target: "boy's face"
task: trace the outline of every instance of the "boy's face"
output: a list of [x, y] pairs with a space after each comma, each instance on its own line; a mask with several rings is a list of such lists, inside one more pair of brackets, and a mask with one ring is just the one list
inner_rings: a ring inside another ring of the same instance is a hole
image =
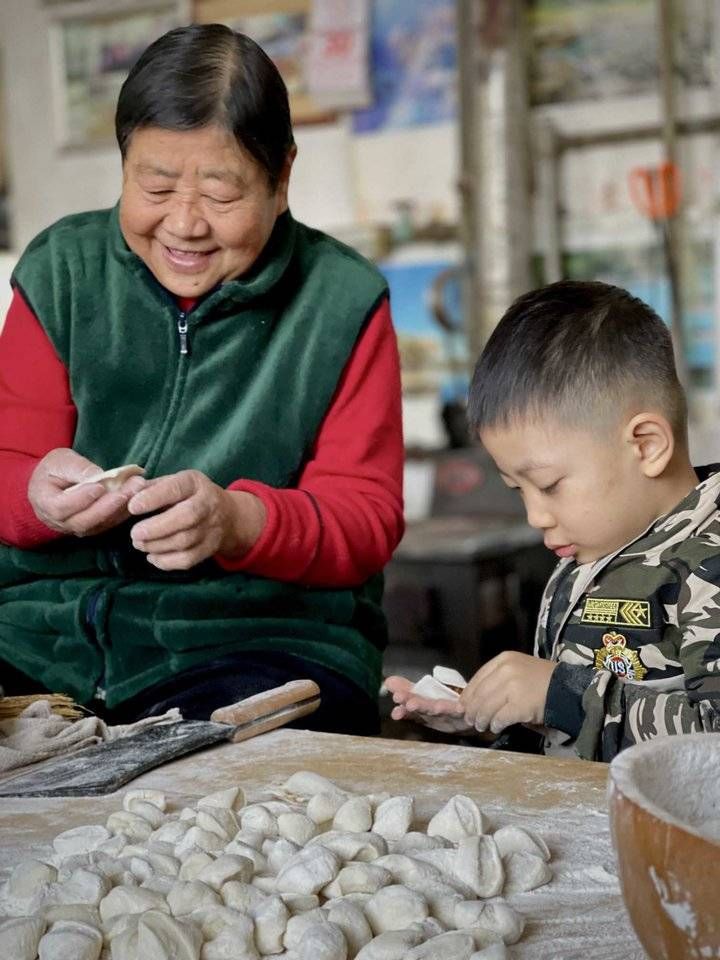
[[617, 550], [642, 533], [656, 517], [652, 496], [648, 496], [648, 481], [640, 469], [631, 444], [623, 442], [621, 429], [596, 436], [588, 429], [564, 427], [554, 422], [515, 421], [511, 426], [483, 429], [480, 434], [481, 441], [494, 460], [506, 484], [519, 490], [524, 502], [529, 524], [543, 532], [545, 545], [560, 557], [574, 557], [578, 563], [591, 562]]

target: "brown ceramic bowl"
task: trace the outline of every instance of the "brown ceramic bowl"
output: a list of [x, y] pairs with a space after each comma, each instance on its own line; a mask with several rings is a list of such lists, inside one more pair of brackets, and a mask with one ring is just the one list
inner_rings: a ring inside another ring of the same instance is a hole
[[624, 901], [638, 937], [652, 960], [706, 960], [720, 957], [720, 733], [680, 735], [655, 739], [624, 750], [610, 765], [609, 797], [612, 836], [619, 864]]

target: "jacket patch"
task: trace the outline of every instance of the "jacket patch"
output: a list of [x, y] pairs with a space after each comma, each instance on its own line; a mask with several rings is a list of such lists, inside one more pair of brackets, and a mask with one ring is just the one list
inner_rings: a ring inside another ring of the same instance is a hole
[[629, 599], [611, 599], [586, 597], [580, 622], [638, 628], [647, 628], [651, 627], [650, 606], [649, 601]]
[[603, 647], [595, 651], [595, 669], [600, 670], [607, 670], [626, 680], [642, 680], [647, 673], [647, 669], [642, 663], [637, 652], [627, 647], [627, 640], [623, 635], [615, 632], [610, 632], [603, 635], [602, 639]]

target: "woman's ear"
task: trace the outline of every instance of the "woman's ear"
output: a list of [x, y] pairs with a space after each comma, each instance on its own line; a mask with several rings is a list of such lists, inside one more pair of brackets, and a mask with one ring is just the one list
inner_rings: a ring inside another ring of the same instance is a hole
[[629, 444], [644, 476], [651, 478], [656, 478], [662, 475], [673, 457], [675, 445], [674, 433], [668, 420], [660, 414], [652, 412], [643, 412], [633, 417], [626, 425], [623, 431], [623, 439]]
[[297, 147], [293, 144], [287, 155], [278, 179], [275, 195], [278, 215], [286, 210], [288, 206], [288, 197], [290, 173], [295, 159], [297, 155]]

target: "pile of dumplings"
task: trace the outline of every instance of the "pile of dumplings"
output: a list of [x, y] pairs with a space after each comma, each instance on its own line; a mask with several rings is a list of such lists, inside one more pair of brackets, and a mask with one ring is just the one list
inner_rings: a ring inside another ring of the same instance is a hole
[[500, 895], [529, 890], [552, 879], [549, 849], [540, 837], [517, 826], [503, 826], [490, 835], [486, 818], [473, 800], [460, 794], [449, 799], [421, 831], [416, 828], [413, 796], [353, 795], [319, 774], [303, 771], [292, 775], [270, 800], [247, 804], [241, 788], [226, 789], [200, 799], [195, 806], [168, 813], [162, 792], [131, 789], [124, 794], [122, 810], [112, 813], [105, 824], [70, 829], [54, 838], [52, 863], [28, 859], [15, 867], [4, 886], [0, 908], [0, 957], [16, 960], [232, 960], [258, 960], [263, 957], [324, 960], [504, 960], [507, 946], [521, 938], [525, 920]]

